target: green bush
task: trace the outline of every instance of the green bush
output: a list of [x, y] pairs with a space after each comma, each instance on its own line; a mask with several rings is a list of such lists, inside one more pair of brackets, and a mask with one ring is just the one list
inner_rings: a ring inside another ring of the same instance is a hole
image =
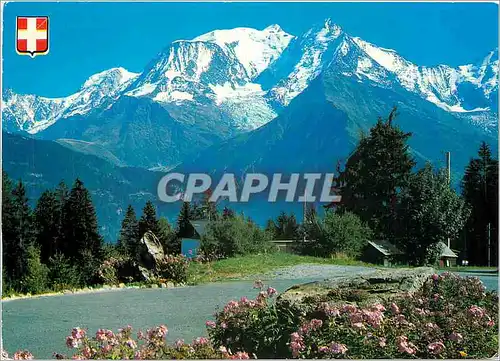
[[27, 262], [27, 267], [26, 274], [21, 281], [21, 292], [26, 293], [36, 294], [41, 293], [47, 290], [49, 278], [49, 270], [47, 266], [41, 263], [40, 256], [40, 249], [34, 246], [30, 246], [27, 253], [28, 257]]
[[70, 263], [69, 259], [65, 257], [62, 253], [57, 253], [49, 259], [49, 278], [50, 288], [55, 291], [62, 291], [62, 290], [75, 288], [80, 284], [79, 275], [77, 268]]
[[255, 301], [243, 299], [239, 302], [231, 301], [216, 316], [215, 322], [207, 321], [208, 331], [214, 345], [221, 345], [235, 351], [243, 351], [261, 358], [348, 358], [352, 359], [399, 358], [491, 358], [498, 349], [498, 326], [495, 320], [498, 314], [498, 295], [493, 292], [486, 292], [478, 278], [462, 278], [456, 275], [431, 276], [420, 290], [411, 295], [401, 295], [381, 303], [365, 304], [361, 307], [355, 304], [362, 295], [355, 295], [349, 290], [338, 298], [342, 301], [332, 304], [319, 302], [300, 309], [284, 302], [270, 303], [266, 301], [270, 292], [261, 292]]
[[359, 217], [350, 212], [338, 213], [327, 211], [323, 219], [320, 219], [316, 216], [303, 228], [308, 242], [299, 242], [298, 247], [298, 251], [303, 254], [318, 256], [328, 257], [336, 255], [343, 255], [349, 258], [358, 258], [363, 249], [371, 238], [372, 232], [368, 226], [362, 223]]
[[220, 219], [209, 224], [207, 229], [207, 233], [202, 237], [201, 244], [201, 251], [205, 254], [213, 254], [222, 255], [226, 257], [232, 257], [238, 255], [242, 255], [266, 252], [274, 250], [274, 246], [271, 242], [271, 235], [267, 232], [261, 229], [255, 224], [242, 216], [235, 216], [231, 218]]

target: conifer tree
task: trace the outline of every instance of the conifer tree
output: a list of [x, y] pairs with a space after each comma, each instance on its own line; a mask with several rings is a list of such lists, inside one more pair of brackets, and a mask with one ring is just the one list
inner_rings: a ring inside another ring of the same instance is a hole
[[405, 133], [393, 124], [396, 113], [395, 107], [386, 121], [379, 118], [375, 126], [370, 129], [370, 134], [361, 139], [357, 147], [346, 162], [345, 169], [341, 171], [338, 180], [340, 193], [342, 197], [342, 201], [339, 207], [340, 211], [351, 211], [360, 217], [362, 221], [367, 223], [377, 238], [386, 238], [391, 232], [391, 221], [397, 196], [401, 189], [407, 186], [410, 175], [415, 162], [410, 154], [407, 142], [412, 133]]
[[[96, 213], [89, 191], [84, 186], [83, 182], [77, 178], [66, 202], [64, 208], [64, 218], [63, 222], [64, 240], [64, 254], [72, 260], [77, 261], [82, 264], [86, 262], [88, 264], [102, 259], [102, 254], [103, 240], [98, 231], [98, 225]], [[88, 279], [92, 276], [88, 275]]]
[[12, 193], [13, 189], [12, 181], [11, 181], [6, 173], [2, 169], [2, 229], [3, 257], [3, 274], [5, 275], [4, 282], [11, 287], [15, 287], [17, 263], [16, 255], [19, 251], [18, 247], [16, 225], [14, 201]]
[[41, 262], [46, 264], [51, 257], [56, 254], [59, 249], [58, 243], [60, 239], [60, 221], [59, 217], [60, 213], [60, 206], [54, 191], [47, 190], [43, 192], [38, 201], [34, 213], [34, 223], [36, 231], [36, 242], [40, 250], [40, 254]]
[[118, 248], [124, 255], [131, 256], [135, 255], [137, 250], [137, 244], [139, 240], [139, 224], [136, 215], [135, 211], [131, 205], [128, 205], [123, 221], [122, 221], [120, 233], [117, 245], [118, 245]]
[[177, 219], [177, 238], [188, 238], [193, 236], [194, 232], [193, 226], [191, 225], [190, 221], [193, 220], [192, 215], [192, 211], [189, 202], [183, 202], [179, 215]]
[[139, 238], [142, 238], [146, 232], [150, 231], [154, 233], [158, 237], [160, 233], [160, 230], [155, 207], [151, 201], [148, 201], [143, 209], [143, 213], [139, 222]]
[[489, 145], [482, 141], [478, 153], [478, 157], [471, 159], [466, 169], [462, 182], [462, 194], [466, 201], [471, 206], [471, 215], [468, 222], [465, 234], [466, 244], [463, 251], [467, 253], [466, 256], [470, 264], [479, 265], [487, 265], [488, 259], [488, 235], [490, 238], [490, 260], [492, 265], [496, 265], [498, 260], [498, 175], [498, 160], [492, 156]]

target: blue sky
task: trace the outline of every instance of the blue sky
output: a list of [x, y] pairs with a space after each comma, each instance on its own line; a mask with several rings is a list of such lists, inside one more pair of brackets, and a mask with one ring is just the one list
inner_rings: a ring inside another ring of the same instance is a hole
[[[383, 47], [395, 49], [403, 56], [420, 65], [446, 64], [454, 66], [478, 61], [498, 45], [498, 5], [491, 3], [306, 3], [82, 3], [9, 3], [4, 7], [3, 42], [3, 85], [19, 93], [28, 93], [52, 97], [68, 95], [75, 92], [90, 75], [112, 67], [121, 66], [131, 71], [138, 72], [165, 46], [176, 39], [189, 39], [211, 30], [244, 26], [261, 29], [276, 22], [286, 31], [294, 35], [298, 35], [328, 17], [345, 29], [348, 33]], [[15, 51], [15, 17], [25, 15], [48, 15], [50, 19], [50, 53], [46, 56], [31, 57], [17, 55]]]

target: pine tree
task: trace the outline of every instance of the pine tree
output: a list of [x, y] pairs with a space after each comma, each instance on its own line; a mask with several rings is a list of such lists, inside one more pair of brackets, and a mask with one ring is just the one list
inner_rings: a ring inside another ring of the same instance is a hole
[[[72, 260], [80, 264], [80, 270], [85, 265], [92, 264], [98, 262], [102, 259], [102, 255], [103, 240], [98, 231], [98, 225], [96, 213], [90, 194], [80, 179], [76, 179], [73, 187], [70, 192], [64, 207], [64, 218], [63, 222], [64, 240], [64, 254]], [[87, 274], [83, 278], [84, 282], [90, 281], [94, 275], [89, 274], [90, 270], [85, 266]]]
[[139, 238], [142, 238], [146, 232], [150, 231], [154, 233], [158, 237], [160, 233], [160, 230], [155, 207], [151, 201], [148, 201], [143, 209], [143, 213], [139, 222]]
[[58, 253], [63, 251], [63, 247], [62, 243], [64, 238], [64, 232], [63, 223], [65, 218], [65, 214], [64, 214], [66, 206], [66, 202], [68, 201], [69, 195], [69, 191], [67, 185], [61, 180], [55, 190], [55, 194], [59, 210], [58, 209], [59, 228], [59, 232]]
[[177, 219], [177, 238], [188, 238], [192, 237], [194, 233], [194, 229], [190, 222], [193, 219], [191, 207], [189, 202], [183, 202], [179, 215]]
[[462, 182], [462, 194], [466, 201], [471, 207], [471, 216], [469, 219], [466, 230], [466, 243], [464, 251], [470, 264], [481, 265], [487, 265], [488, 259], [488, 223], [490, 226], [490, 257], [492, 265], [496, 265], [498, 260], [498, 160], [492, 157], [490, 147], [483, 141], [478, 152], [478, 157], [471, 159], [466, 169]]
[[160, 217], [159, 222], [159, 235], [158, 237], [163, 246], [164, 250], [167, 254], [179, 254], [181, 251], [181, 245], [180, 240], [175, 233], [167, 219], [163, 217]]
[[50, 257], [57, 253], [59, 249], [58, 243], [60, 239], [60, 221], [59, 217], [60, 213], [60, 207], [55, 192], [48, 190], [43, 192], [38, 201], [34, 213], [34, 221], [36, 232], [36, 242], [42, 254], [40, 255], [42, 263], [47, 263]]
[[131, 205], [128, 205], [124, 218], [122, 222], [121, 227], [119, 238], [117, 244], [118, 248], [124, 255], [131, 256], [135, 256], [137, 249], [137, 244], [139, 240], [139, 223], [138, 223], [135, 211]]
[[5, 276], [4, 281], [10, 287], [16, 287], [15, 281], [19, 279], [16, 271], [18, 268], [17, 264], [18, 260], [16, 257], [20, 250], [18, 248], [18, 241], [16, 227], [15, 210], [13, 196], [12, 194], [13, 188], [12, 182], [6, 173], [2, 169], [2, 223], [3, 267], [3, 272]]
[[395, 107], [385, 122], [379, 118], [375, 126], [370, 129], [370, 134], [361, 139], [357, 147], [346, 162], [345, 169], [339, 174], [338, 181], [342, 201], [339, 207], [340, 211], [351, 211], [360, 217], [362, 222], [366, 222], [373, 231], [376, 237], [385, 238], [391, 233], [390, 222], [393, 216], [395, 202], [398, 194], [407, 185], [415, 162], [410, 154], [407, 142], [412, 133], [405, 133], [392, 123], [397, 113]]

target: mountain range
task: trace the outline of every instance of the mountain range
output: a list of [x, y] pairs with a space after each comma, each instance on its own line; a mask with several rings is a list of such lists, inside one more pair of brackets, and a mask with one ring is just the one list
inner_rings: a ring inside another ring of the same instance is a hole
[[361, 133], [366, 132], [379, 116], [386, 116], [396, 104], [400, 114], [396, 121], [404, 130], [414, 133], [409, 144], [418, 162], [430, 161], [441, 166], [445, 151], [450, 151], [457, 180], [470, 157], [474, 155], [481, 141], [486, 140], [497, 152], [498, 134], [498, 49], [494, 49], [481, 60], [456, 67], [444, 65], [420, 66], [401, 56], [394, 50], [382, 48], [345, 32], [329, 19], [304, 33], [296, 35], [289, 34], [278, 25], [272, 25], [262, 30], [243, 28], [213, 31], [190, 40], [174, 41], [158, 53], [141, 73], [132, 73], [123, 68], [113, 68], [91, 76], [76, 93], [60, 99], [15, 93], [12, 89], [3, 89], [2, 109], [3, 131], [20, 134], [38, 141], [55, 141], [69, 151], [99, 158], [115, 167], [132, 167], [158, 170], [203, 171], [218, 173], [230, 171], [241, 174], [248, 172], [325, 172], [334, 170], [337, 161], [346, 157], [354, 147]]

